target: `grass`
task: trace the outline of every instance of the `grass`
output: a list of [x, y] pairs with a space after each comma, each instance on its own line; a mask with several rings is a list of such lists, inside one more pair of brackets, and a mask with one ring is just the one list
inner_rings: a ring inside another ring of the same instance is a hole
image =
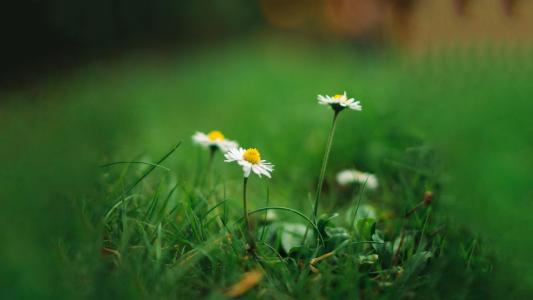
[[[221, 298], [240, 292], [242, 276], [259, 281], [243, 297], [286, 298], [498, 298], [503, 286], [517, 295], [528, 295], [528, 250], [524, 235], [512, 233], [527, 224], [527, 169], [529, 142], [521, 137], [527, 133], [530, 60], [510, 54], [490, 65], [488, 57], [452, 52], [416, 61], [397, 54], [365, 55], [346, 45], [317, 46], [307, 41], [254, 39], [234, 42], [214, 51], [201, 49], [176, 56], [135, 54], [114, 62], [95, 62], [66, 76], [55, 77], [27, 89], [4, 93], [2, 143], [1, 157], [9, 157], [1, 174], [3, 207], [0, 213], [3, 245], [0, 280], [7, 283], [1, 294], [9, 298], [172, 298], [197, 297]], [[191, 144], [190, 137], [196, 130], [218, 129], [245, 146], [258, 146], [264, 158], [277, 165], [271, 181], [250, 178], [248, 194], [254, 235], [258, 245], [258, 259], [246, 253], [242, 222], [242, 175], [238, 167], [222, 163], [222, 156], [216, 155], [211, 174], [204, 174], [209, 154]], [[312, 202], [330, 122], [330, 112], [315, 103], [316, 93], [333, 93], [346, 90], [361, 100], [365, 111], [340, 115], [329, 162], [316, 225], [325, 243], [316, 249], [316, 235], [300, 248], [301, 230], [312, 220]], [[375, 191], [363, 191], [360, 186], [341, 188], [333, 181], [337, 171], [353, 167], [377, 174], [381, 186]], [[405, 218], [405, 213], [422, 201], [427, 190], [434, 191], [434, 202]], [[272, 207], [277, 219], [266, 218], [264, 207]], [[205, 187], [197, 186], [203, 176], [210, 176]], [[496, 105], [511, 96], [513, 105]], [[174, 153], [168, 150], [181, 141]]]
[[[478, 261], [482, 253], [476, 253], [476, 260], [472, 261], [474, 249], [464, 250], [474, 238], [467, 235], [457, 239], [448, 237], [447, 230], [441, 230], [444, 223], [439, 217], [432, 217], [432, 208], [425, 208], [408, 218], [401, 217], [410, 205], [395, 213], [384, 203], [382, 208], [363, 207], [376, 213], [379, 218], [365, 218], [363, 213], [356, 216], [356, 227], [350, 227], [349, 222], [358, 201], [345, 205], [347, 213], [340, 216], [323, 215], [316, 225], [323, 240], [316, 244], [316, 239], [309, 239], [305, 246], [299, 247], [305, 227], [313, 222], [305, 214], [289, 208], [276, 207], [280, 219], [266, 221], [259, 215], [268, 209], [257, 209], [249, 214], [255, 218], [253, 229], [257, 247], [257, 258], [245, 249], [246, 241], [238, 197], [227, 197], [240, 185], [236, 182], [217, 181], [212, 187], [203, 189], [179, 182], [171, 175], [149, 178], [144, 175], [154, 168], [147, 166], [145, 171], [132, 172], [131, 178], [124, 171], [109, 176], [104, 185], [112, 188], [108, 193], [114, 200], [117, 194], [123, 200], [103, 224], [103, 249], [108, 261], [106, 268], [111, 270], [122, 289], [128, 293], [134, 290], [146, 292], [139, 297], [223, 297], [229, 287], [253, 270], [261, 273], [264, 277], [249, 297], [281, 298], [320, 297], [396, 297], [408, 295], [432, 294], [456, 296], [466, 291], [447, 291], [442, 287], [443, 283], [424, 274], [428, 260], [436, 260], [445, 267], [460, 265], [464, 268], [489, 271], [490, 263]], [[129, 181], [137, 182], [137, 177], [145, 178], [141, 192], [124, 194], [123, 190]], [[323, 255], [331, 255], [322, 262], [310, 262]], [[124, 281], [124, 272], [136, 278], [131, 281]], [[404, 178], [409, 181], [420, 176], [416, 175]], [[300, 225], [301, 231], [290, 229]], [[330, 193], [329, 198], [341, 197]], [[267, 199], [265, 194], [261, 199], [266, 203]]]

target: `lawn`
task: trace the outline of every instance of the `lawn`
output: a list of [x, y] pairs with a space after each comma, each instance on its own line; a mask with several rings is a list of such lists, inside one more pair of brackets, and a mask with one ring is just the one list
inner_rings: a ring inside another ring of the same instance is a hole
[[[237, 40], [215, 47], [194, 47], [172, 51], [139, 51], [88, 63], [23, 87], [3, 91], [0, 113], [3, 169], [0, 173], [0, 230], [3, 248], [0, 257], [3, 298], [221, 298], [241, 295], [250, 298], [417, 298], [499, 298], [504, 288], [523, 297], [530, 295], [532, 283], [530, 252], [531, 240], [530, 211], [531, 127], [531, 54], [523, 49], [445, 49], [420, 58], [392, 50], [370, 54], [350, 44], [320, 44], [281, 36]], [[251, 175], [248, 185], [248, 212], [267, 207], [283, 207], [267, 217], [264, 210], [250, 214], [255, 251], [246, 250], [246, 235], [242, 222], [242, 170], [234, 164], [224, 163], [222, 153], [216, 153], [212, 167], [208, 168], [209, 153], [190, 140], [195, 131], [219, 130], [245, 147], [258, 147], [262, 157], [275, 165], [271, 180]], [[364, 110], [340, 112], [318, 211], [320, 218], [315, 223], [312, 216], [314, 198], [333, 110], [317, 104], [317, 95], [344, 93], [361, 101]], [[371, 190], [360, 184], [341, 186], [335, 181], [337, 172], [353, 168], [377, 175], [379, 187]], [[409, 217], [404, 216], [432, 192], [431, 203], [419, 206]], [[308, 227], [308, 234], [303, 242], [302, 231]]]

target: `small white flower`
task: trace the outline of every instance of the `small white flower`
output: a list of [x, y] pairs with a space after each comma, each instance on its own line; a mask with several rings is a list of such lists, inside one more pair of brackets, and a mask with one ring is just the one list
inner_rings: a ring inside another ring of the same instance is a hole
[[198, 144], [206, 148], [214, 147], [221, 150], [224, 153], [234, 148], [238, 147], [237, 142], [230, 140], [225, 139], [224, 135], [219, 131], [215, 130], [210, 132], [207, 134], [200, 132], [195, 133], [192, 138], [194, 143]]
[[261, 159], [259, 151], [255, 148], [250, 148], [246, 149], [240, 148], [234, 148], [225, 153], [225, 162], [237, 162], [242, 168], [244, 173], [244, 177], [249, 177], [251, 170], [260, 177], [263, 175], [271, 179], [271, 174], [270, 174], [273, 170], [273, 165]]
[[338, 111], [342, 110], [346, 108], [353, 110], [362, 111], [362, 106], [360, 105], [360, 101], [357, 101], [353, 98], [348, 98], [346, 92], [343, 94], [339, 94], [332, 96], [324, 95], [318, 95], [317, 99], [319, 104], [331, 106], [334, 110], [338, 110]]
[[374, 189], [378, 187], [378, 180], [376, 176], [372, 174], [363, 172], [356, 170], [345, 170], [337, 173], [337, 182], [341, 185], [347, 185], [356, 182], [362, 184], [366, 183], [366, 187], [370, 189]]

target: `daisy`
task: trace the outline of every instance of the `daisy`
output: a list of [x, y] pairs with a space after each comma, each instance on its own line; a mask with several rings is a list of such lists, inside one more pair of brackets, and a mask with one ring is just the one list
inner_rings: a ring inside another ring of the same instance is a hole
[[195, 133], [192, 138], [194, 143], [198, 144], [205, 148], [209, 148], [213, 150], [221, 149], [220, 150], [225, 153], [231, 149], [238, 147], [237, 142], [230, 140], [225, 139], [225, 136], [219, 130], [214, 130], [207, 134], [200, 132]]
[[360, 105], [360, 101], [357, 101], [353, 98], [348, 98], [346, 92], [343, 94], [339, 94], [332, 96], [324, 95], [318, 95], [317, 99], [319, 104], [331, 106], [335, 111], [340, 111], [346, 108], [353, 110], [362, 111], [362, 106]]
[[255, 244], [248, 216], [247, 207], [247, 184], [249, 175], [252, 171], [260, 177], [263, 175], [271, 179], [271, 173], [273, 170], [273, 165], [261, 159], [260, 152], [255, 148], [250, 148], [246, 149], [240, 148], [234, 148], [225, 153], [225, 162], [237, 162], [242, 168], [244, 173], [243, 186], [243, 216], [246, 228], [246, 239], [248, 243], [248, 250], [251, 252], [255, 252]]
[[332, 144], [335, 131], [336, 124], [339, 113], [346, 108], [353, 110], [361, 111], [362, 107], [359, 102], [352, 98], [348, 98], [346, 92], [343, 94], [338, 94], [334, 96], [328, 96], [318, 95], [317, 99], [319, 104], [324, 105], [329, 105], [333, 109], [334, 115], [333, 113], [332, 125], [329, 134], [324, 155], [322, 161], [322, 165], [320, 173], [315, 196], [315, 200], [313, 210], [313, 214], [314, 220], [316, 220], [318, 211], [318, 205], [320, 197], [327, 165], [328, 160], [331, 149]]
[[263, 175], [271, 179], [271, 174], [274, 166], [270, 163], [266, 162], [265, 160], [261, 160], [260, 152], [255, 148], [250, 148], [246, 149], [240, 148], [234, 148], [225, 153], [226, 162], [237, 162], [242, 168], [244, 173], [244, 177], [247, 179], [252, 171], [260, 177]]
[[337, 182], [341, 185], [347, 185], [353, 183], [358, 183], [363, 184], [370, 189], [376, 189], [378, 186], [378, 181], [377, 177], [373, 174], [367, 173], [352, 169], [353, 170], [346, 170], [342, 171], [337, 174]]

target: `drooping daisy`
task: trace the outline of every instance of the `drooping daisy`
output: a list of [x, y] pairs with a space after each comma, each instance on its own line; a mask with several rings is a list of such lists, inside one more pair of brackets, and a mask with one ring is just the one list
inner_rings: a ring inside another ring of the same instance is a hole
[[354, 183], [366, 184], [366, 187], [370, 189], [374, 189], [378, 187], [378, 181], [377, 177], [373, 174], [363, 172], [356, 170], [352, 169], [350, 170], [346, 170], [342, 171], [337, 174], [337, 182], [341, 185], [346, 185]]
[[225, 162], [236, 162], [242, 167], [244, 174], [245, 179], [249, 176], [252, 171], [260, 177], [263, 175], [271, 179], [271, 174], [270, 174], [273, 170], [273, 165], [261, 159], [260, 152], [255, 148], [250, 148], [246, 149], [240, 148], [234, 148], [225, 153]]
[[200, 132], [195, 133], [192, 138], [195, 143], [200, 145], [206, 148], [209, 148], [213, 150], [219, 149], [224, 153], [230, 150], [230, 149], [238, 147], [237, 142], [231, 140], [227, 140], [223, 134], [219, 130], [214, 130], [207, 134]]
[[324, 95], [318, 95], [317, 99], [319, 104], [331, 106], [335, 111], [340, 111], [346, 108], [353, 110], [362, 111], [362, 106], [360, 105], [360, 101], [357, 101], [353, 98], [348, 98], [346, 92], [343, 94], [339, 94], [332, 96]]

